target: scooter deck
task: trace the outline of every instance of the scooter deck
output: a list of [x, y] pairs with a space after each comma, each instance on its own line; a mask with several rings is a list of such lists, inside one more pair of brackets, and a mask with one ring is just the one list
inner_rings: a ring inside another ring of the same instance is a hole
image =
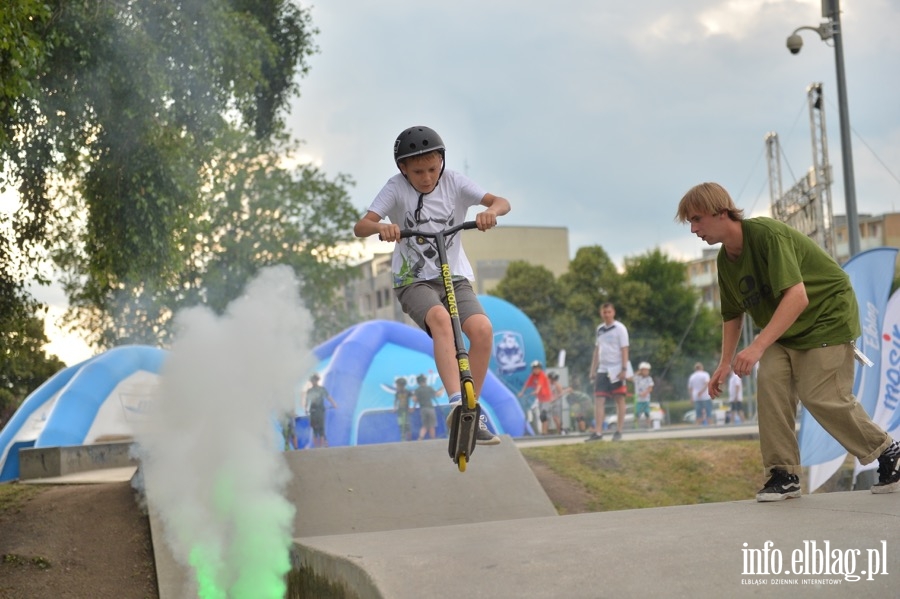
[[475, 449], [476, 439], [481, 413], [481, 407], [478, 403], [475, 409], [469, 409], [464, 405], [459, 406], [451, 420], [449, 435], [448, 452], [454, 463], [459, 464], [460, 456], [465, 456], [466, 461], [470, 460], [471, 456]]

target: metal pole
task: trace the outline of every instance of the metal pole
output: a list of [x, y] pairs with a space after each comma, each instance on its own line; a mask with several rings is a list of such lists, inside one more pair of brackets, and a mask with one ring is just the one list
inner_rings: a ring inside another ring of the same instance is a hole
[[829, 15], [833, 25], [833, 33], [836, 67], [840, 129], [842, 153], [843, 179], [848, 231], [849, 257], [853, 257], [860, 252], [860, 235], [855, 190], [855, 182], [853, 166], [847, 94], [842, 41], [839, 0], [831, 0], [830, 5], [831, 15]]

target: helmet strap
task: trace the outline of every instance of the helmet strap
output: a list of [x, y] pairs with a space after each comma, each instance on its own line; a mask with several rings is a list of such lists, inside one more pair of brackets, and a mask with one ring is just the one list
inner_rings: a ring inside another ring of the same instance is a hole
[[[432, 193], [436, 188], [440, 182], [442, 176], [445, 168], [445, 156], [443, 152], [441, 153], [442, 167], [438, 179], [432, 189], [428, 192], [420, 192], [418, 197], [417, 206], [414, 215], [415, 222], [418, 224], [422, 222], [421, 217], [421, 212], [423, 208], [424, 199], [424, 195]], [[408, 177], [404, 174], [404, 176], [408, 182]]]

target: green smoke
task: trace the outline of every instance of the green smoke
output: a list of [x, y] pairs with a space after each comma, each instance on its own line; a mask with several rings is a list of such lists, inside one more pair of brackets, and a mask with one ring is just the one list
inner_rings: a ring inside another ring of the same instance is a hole
[[276, 419], [294, 404], [297, 385], [313, 359], [305, 346], [310, 318], [299, 306], [298, 284], [289, 268], [265, 269], [230, 306], [222, 318], [202, 307], [178, 315], [181, 331], [164, 364], [152, 431], [138, 436], [149, 501], [166, 525], [166, 538], [175, 557], [193, 571], [199, 599], [283, 599], [287, 589], [294, 510], [283, 494], [291, 474], [281, 450], [281, 432]]

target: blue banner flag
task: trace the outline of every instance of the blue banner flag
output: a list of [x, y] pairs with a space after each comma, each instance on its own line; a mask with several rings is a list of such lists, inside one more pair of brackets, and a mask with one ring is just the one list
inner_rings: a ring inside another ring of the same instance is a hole
[[[868, 368], [857, 363], [853, 393], [869, 415], [873, 415], [878, 400], [882, 349], [881, 338], [882, 325], [893, 278], [898, 248], [881, 247], [863, 252], [850, 259], [843, 267], [849, 276], [858, 301], [862, 334], [856, 342], [857, 347], [875, 364]], [[802, 465], [811, 466], [835, 461], [846, 456], [846, 450], [824, 430], [805, 408], [802, 413], [799, 439]], [[809, 479], [813, 479], [812, 467]]]

